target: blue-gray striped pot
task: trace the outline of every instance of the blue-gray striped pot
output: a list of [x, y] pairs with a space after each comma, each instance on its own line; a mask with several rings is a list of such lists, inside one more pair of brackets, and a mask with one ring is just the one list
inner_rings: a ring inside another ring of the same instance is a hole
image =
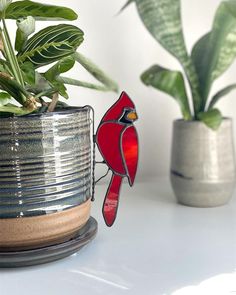
[[58, 112], [0, 119], [0, 249], [31, 248], [53, 243], [67, 239], [88, 221], [90, 214], [91, 182], [91, 131], [90, 108], [71, 108]]

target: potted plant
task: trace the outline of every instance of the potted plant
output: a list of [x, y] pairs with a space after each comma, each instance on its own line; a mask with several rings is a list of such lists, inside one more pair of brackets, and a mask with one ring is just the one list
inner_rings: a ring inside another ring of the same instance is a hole
[[[74, 85], [104, 91], [117, 91], [117, 85], [89, 60], [76, 50], [83, 41], [83, 32], [76, 26], [67, 23], [49, 26], [35, 33], [35, 21], [61, 20], [72, 21], [77, 19], [77, 14], [70, 8], [43, 4], [30, 1], [20, 1], [0, 0], [1, 35], [0, 44], [1, 55], [0, 62], [0, 209], [0, 247], [1, 251], [32, 249], [57, 243], [68, 240], [82, 227], [86, 224], [90, 216], [91, 196], [91, 128], [90, 107], [69, 107], [61, 98], [68, 98], [66, 85]], [[77, 61], [102, 84], [96, 85], [62, 76], [71, 69]], [[14, 49], [7, 27], [7, 19], [16, 20], [17, 29]]]
[[[171, 173], [171, 182], [176, 196], [179, 202], [185, 205], [200, 207], [210, 207], [222, 205], [229, 201], [235, 186], [235, 162], [232, 133], [232, 119], [224, 118], [216, 105], [221, 98], [236, 88], [236, 83], [226, 87], [210, 98], [210, 91], [214, 81], [224, 73], [233, 62], [236, 56], [236, 0], [223, 1], [219, 6], [216, 13], [211, 31], [204, 35], [194, 46], [190, 55], [187, 51], [183, 35], [181, 15], [181, 0], [130, 0], [124, 8], [132, 2], [136, 4], [140, 16], [144, 24], [153, 37], [171, 54], [179, 61], [184, 72], [171, 70], [158, 65], [154, 65], [142, 74], [141, 78], [144, 84], [155, 88], [172, 96], [180, 106], [183, 119], [174, 121]], [[188, 82], [191, 95], [187, 95], [185, 77]], [[193, 106], [193, 111], [190, 106], [190, 99]]]

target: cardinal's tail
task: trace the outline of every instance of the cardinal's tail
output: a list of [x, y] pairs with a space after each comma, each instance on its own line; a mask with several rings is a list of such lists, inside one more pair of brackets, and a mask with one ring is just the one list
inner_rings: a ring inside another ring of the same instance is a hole
[[109, 187], [107, 191], [103, 206], [103, 214], [105, 222], [108, 227], [111, 227], [114, 223], [116, 218], [118, 207], [119, 202], [120, 190], [123, 178], [121, 176], [113, 174], [110, 183]]

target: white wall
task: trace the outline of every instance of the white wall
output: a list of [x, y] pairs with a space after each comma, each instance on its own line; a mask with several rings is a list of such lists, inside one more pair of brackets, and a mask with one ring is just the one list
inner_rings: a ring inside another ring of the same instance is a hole
[[[78, 11], [79, 19], [75, 22], [85, 33], [85, 41], [80, 50], [108, 72], [119, 84], [121, 90], [125, 89], [136, 103], [140, 119], [137, 125], [139, 131], [141, 148], [139, 178], [145, 178], [153, 176], [167, 176], [170, 160], [171, 134], [172, 121], [180, 116], [179, 110], [173, 99], [161, 93], [146, 87], [140, 82], [139, 75], [155, 62], [174, 69], [180, 68], [177, 62], [159, 46], [144, 28], [137, 14], [135, 6], [131, 6], [119, 16], [115, 16], [126, 0], [49, 0], [51, 4], [67, 5]], [[210, 29], [214, 13], [221, 0], [182, 0], [184, 25], [186, 40], [189, 50], [198, 38]], [[84, 89], [74, 88], [69, 91], [71, 98], [71, 104], [78, 105], [90, 104], [95, 108], [97, 122], [101, 119], [102, 115], [118, 96], [112, 93], [104, 94]], [[225, 116], [236, 116], [236, 93], [232, 93], [219, 104]], [[214, 91], [236, 81], [236, 64], [216, 83]], [[83, 79], [90, 78], [85, 72], [78, 67], [72, 74]]]

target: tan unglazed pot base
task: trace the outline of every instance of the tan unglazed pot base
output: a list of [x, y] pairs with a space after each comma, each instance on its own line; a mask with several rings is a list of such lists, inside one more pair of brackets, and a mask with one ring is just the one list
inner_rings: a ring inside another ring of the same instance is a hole
[[57, 213], [42, 216], [4, 219], [0, 219], [0, 251], [11, 251], [33, 249], [47, 246], [64, 242], [72, 238], [77, 231], [86, 224], [90, 216], [91, 200], [88, 201], [77, 207]]

